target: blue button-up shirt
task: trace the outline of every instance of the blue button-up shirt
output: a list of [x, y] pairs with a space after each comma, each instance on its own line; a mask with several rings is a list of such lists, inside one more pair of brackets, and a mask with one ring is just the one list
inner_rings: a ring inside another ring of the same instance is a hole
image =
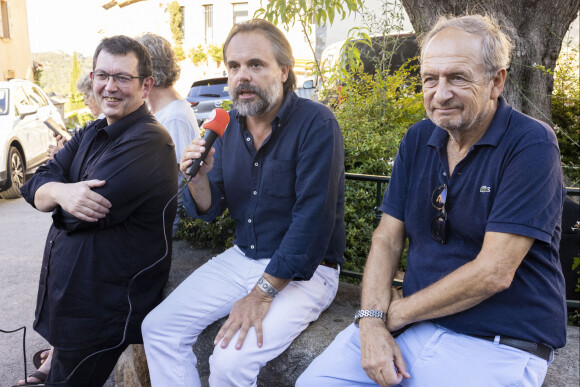
[[288, 93], [279, 112], [271, 124], [272, 132], [257, 151], [254, 147], [254, 139], [245, 124], [245, 117], [238, 115], [236, 109], [230, 112], [230, 124], [222, 137], [216, 140], [213, 170], [209, 174], [211, 193], [211, 207], [204, 215], [197, 215], [195, 203], [188, 191], [184, 196], [185, 209], [190, 215], [210, 222], [227, 208], [236, 223], [236, 238], [234, 242], [248, 257], [253, 259], [272, 258], [265, 272], [280, 279], [309, 280], [321, 261], [342, 264], [345, 245], [344, 206], [344, 150], [341, 132], [333, 113], [322, 104]]

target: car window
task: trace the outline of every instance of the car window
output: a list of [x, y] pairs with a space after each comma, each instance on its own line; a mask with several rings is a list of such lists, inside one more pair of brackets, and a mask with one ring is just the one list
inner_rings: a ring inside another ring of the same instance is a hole
[[29, 100], [25, 92], [24, 91], [21, 87], [17, 87], [15, 90], [14, 95], [14, 105], [16, 110], [16, 114], [19, 115], [19, 111], [20, 111], [22, 106], [33, 106]]
[[0, 115], [6, 115], [8, 112], [8, 102], [9, 104], [8, 95], [8, 89], [0, 89]]
[[228, 97], [228, 90], [227, 83], [221, 83], [219, 84], [208, 84], [198, 85], [194, 84], [190, 92], [190, 97]]
[[41, 90], [35, 86], [30, 87], [32, 88], [27, 88], [28, 90], [27, 91], [31, 101], [35, 105], [39, 108], [44, 107], [48, 105], [48, 101]]

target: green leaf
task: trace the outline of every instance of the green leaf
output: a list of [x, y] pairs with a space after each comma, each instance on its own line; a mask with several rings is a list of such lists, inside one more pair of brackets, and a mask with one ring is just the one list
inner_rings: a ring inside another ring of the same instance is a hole
[[332, 24], [334, 20], [334, 8], [330, 7], [327, 9], [328, 19], [331, 25]]

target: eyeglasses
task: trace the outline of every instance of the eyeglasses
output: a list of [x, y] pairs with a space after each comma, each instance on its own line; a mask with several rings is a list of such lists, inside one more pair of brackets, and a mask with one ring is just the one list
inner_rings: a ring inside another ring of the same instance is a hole
[[432, 205], [440, 212], [431, 220], [431, 233], [433, 238], [438, 242], [442, 243], [446, 243], [446, 228], [447, 214], [445, 208], [446, 201], [447, 195], [447, 185], [443, 185], [435, 188], [432, 194]]
[[101, 83], [108, 83], [110, 77], [112, 77], [115, 83], [120, 86], [125, 86], [130, 84], [133, 79], [140, 78], [146, 78], [146, 76], [133, 76], [125, 74], [109, 74], [105, 72], [99, 72], [91, 72], [90, 75], [92, 80]]

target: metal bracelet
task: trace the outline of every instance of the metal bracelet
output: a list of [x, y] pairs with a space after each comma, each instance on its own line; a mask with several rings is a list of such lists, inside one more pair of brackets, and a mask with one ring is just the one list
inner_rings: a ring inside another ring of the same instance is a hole
[[386, 317], [385, 313], [381, 310], [358, 310], [355, 315], [354, 322], [354, 324], [358, 326], [358, 325], [360, 318], [368, 317], [379, 318], [383, 320], [383, 322], [386, 322]]
[[261, 277], [258, 281], [256, 285], [262, 290], [269, 296], [272, 298], [276, 297], [277, 293], [278, 295], [278, 290], [273, 286], [263, 277]]

